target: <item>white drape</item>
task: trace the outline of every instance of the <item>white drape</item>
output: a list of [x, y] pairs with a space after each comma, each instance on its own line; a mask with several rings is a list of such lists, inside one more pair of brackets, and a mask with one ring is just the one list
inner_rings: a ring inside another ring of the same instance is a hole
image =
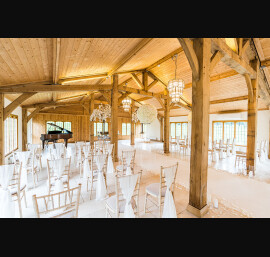
[[125, 207], [124, 214], [124, 218], [135, 218], [135, 215], [132, 207], [131, 200], [138, 178], [138, 174], [133, 174], [135, 175], [130, 175], [121, 177], [119, 178], [119, 182], [121, 190], [122, 190], [123, 196], [126, 202]]
[[134, 151], [123, 151], [123, 157], [126, 161], [127, 168], [126, 169], [126, 175], [131, 175], [132, 172], [131, 169], [130, 165], [133, 157], [134, 155]]
[[21, 177], [21, 185], [26, 185], [28, 187], [27, 173], [27, 169], [28, 163], [30, 156], [31, 152], [30, 151], [27, 151], [23, 152], [16, 152], [16, 156], [17, 155], [19, 160], [22, 164]]
[[173, 197], [170, 188], [174, 179], [175, 174], [176, 170], [176, 166], [172, 166], [174, 167], [165, 168], [164, 171], [166, 189], [164, 204], [164, 206], [162, 218], [177, 218], [177, 215]]
[[53, 163], [54, 173], [56, 177], [55, 184], [55, 188], [54, 193], [56, 193], [64, 191], [64, 186], [61, 178], [64, 172], [65, 168], [65, 160], [67, 159], [60, 158], [62, 159], [57, 159], [53, 161]]
[[112, 152], [114, 144], [105, 144], [107, 145], [108, 157], [107, 169], [107, 173], [114, 173], [114, 167], [112, 159]]
[[107, 192], [106, 191], [106, 186], [104, 177], [102, 169], [103, 169], [106, 159], [107, 154], [99, 154], [101, 155], [97, 155], [94, 157], [98, 168], [98, 174], [96, 186], [96, 200], [103, 200], [106, 196]]
[[10, 191], [8, 187], [12, 178], [13, 173], [14, 169], [14, 165], [2, 165], [4, 166], [0, 166], [0, 212], [0, 218], [13, 218], [15, 215], [15, 206], [13, 200], [12, 202], [12, 197]]

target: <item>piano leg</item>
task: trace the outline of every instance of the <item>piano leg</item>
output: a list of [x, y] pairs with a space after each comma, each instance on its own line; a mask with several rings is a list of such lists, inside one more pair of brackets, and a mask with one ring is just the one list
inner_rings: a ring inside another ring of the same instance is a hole
[[45, 140], [42, 140], [42, 148], [44, 151]]
[[64, 139], [65, 145], [66, 149], [67, 147], [68, 139]]

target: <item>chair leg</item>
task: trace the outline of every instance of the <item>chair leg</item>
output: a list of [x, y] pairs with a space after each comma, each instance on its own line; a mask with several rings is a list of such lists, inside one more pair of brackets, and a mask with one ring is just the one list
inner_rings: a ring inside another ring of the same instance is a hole
[[35, 188], [36, 186], [35, 179], [35, 175], [33, 170], [32, 172], [32, 176], [34, 185]]
[[20, 218], [22, 218], [22, 214], [21, 201], [20, 196], [17, 195], [18, 201], [19, 212]]
[[146, 214], [146, 210], [147, 198], [147, 192], [145, 196], [144, 210], [144, 214]]
[[90, 199], [91, 201], [92, 191], [93, 185], [93, 181], [91, 181], [90, 195]]
[[26, 209], [27, 207], [26, 194], [24, 189], [23, 195], [25, 204]]

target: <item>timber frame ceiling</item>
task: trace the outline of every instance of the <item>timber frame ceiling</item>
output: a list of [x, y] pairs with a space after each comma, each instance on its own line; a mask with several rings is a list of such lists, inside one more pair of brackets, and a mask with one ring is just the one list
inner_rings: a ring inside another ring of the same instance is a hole
[[[164, 106], [162, 96], [165, 92], [168, 81], [174, 78], [175, 65], [172, 56], [178, 53], [177, 78], [184, 79], [186, 85], [184, 90], [182, 102], [179, 106], [171, 106], [170, 116], [187, 115], [191, 108], [192, 96], [192, 73], [189, 62], [178, 38], [0, 38], [0, 92], [4, 92], [7, 98], [12, 101], [21, 97], [21, 106], [27, 108], [32, 112], [38, 108], [39, 111], [46, 112], [76, 114], [86, 114], [84, 104], [92, 97], [96, 100], [96, 104], [109, 101], [111, 80], [111, 74], [119, 73], [119, 106], [122, 99], [127, 95], [135, 100], [136, 107], [146, 103], [154, 104], [162, 117]], [[248, 89], [245, 77], [230, 67], [220, 58], [211, 73], [210, 82], [210, 113], [224, 113], [232, 111], [247, 111], [247, 101]], [[260, 72], [264, 85], [260, 87], [258, 105], [259, 110], [269, 109], [270, 99], [269, 90], [270, 80], [270, 38], [246, 39], [221, 39], [248, 64], [255, 56], [259, 57], [261, 67]], [[143, 82], [147, 80], [147, 85]]]

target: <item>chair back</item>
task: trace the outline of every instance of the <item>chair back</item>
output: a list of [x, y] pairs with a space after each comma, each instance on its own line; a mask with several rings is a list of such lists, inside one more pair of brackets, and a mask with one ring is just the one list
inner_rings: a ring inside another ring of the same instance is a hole
[[132, 173], [134, 170], [135, 162], [136, 150], [123, 150], [122, 153], [121, 157], [120, 162], [122, 166], [122, 170], [125, 171], [127, 169], [127, 165], [130, 158], [130, 166]]
[[136, 203], [136, 207], [134, 212], [135, 216], [138, 216], [139, 212], [139, 197], [140, 185], [142, 173], [142, 171], [141, 171], [136, 174], [128, 175], [121, 175], [121, 176], [117, 174], [115, 176], [115, 182], [116, 200], [116, 213], [118, 218], [120, 213], [119, 208], [119, 203], [124, 200], [123, 192], [122, 192], [120, 183], [124, 178], [137, 176], [137, 179], [135, 187], [133, 191], [132, 196], [133, 199]]
[[11, 189], [16, 189], [16, 193], [18, 197], [18, 199], [21, 193], [25, 188], [25, 187], [27, 184], [27, 177], [26, 170], [22, 170], [22, 164], [21, 162], [18, 164], [14, 164], [13, 175], [10, 184]]
[[166, 173], [172, 172], [174, 174], [173, 177], [172, 182], [170, 187], [170, 191], [171, 191], [173, 196], [174, 196], [175, 182], [176, 177], [178, 169], [178, 163], [179, 165], [178, 161], [176, 164], [171, 166], [165, 167], [161, 166], [160, 181], [159, 199], [161, 202], [161, 195], [163, 188], [167, 188], [166, 183], [166, 178], [167, 174]]
[[50, 186], [52, 182], [52, 179], [56, 177], [54, 168], [57, 162], [61, 160], [65, 161], [64, 162], [65, 167], [63, 172], [62, 175], [63, 176], [67, 176], [67, 183], [69, 186], [70, 173], [71, 157], [67, 158], [59, 159], [55, 159], [51, 160], [47, 159], [47, 166], [48, 182]]
[[78, 212], [79, 204], [81, 189], [81, 183], [77, 187], [60, 192], [48, 195], [39, 196], [33, 195], [32, 198], [34, 208], [35, 212], [35, 216], [38, 218], [44, 217], [53, 218], [78, 218]]

